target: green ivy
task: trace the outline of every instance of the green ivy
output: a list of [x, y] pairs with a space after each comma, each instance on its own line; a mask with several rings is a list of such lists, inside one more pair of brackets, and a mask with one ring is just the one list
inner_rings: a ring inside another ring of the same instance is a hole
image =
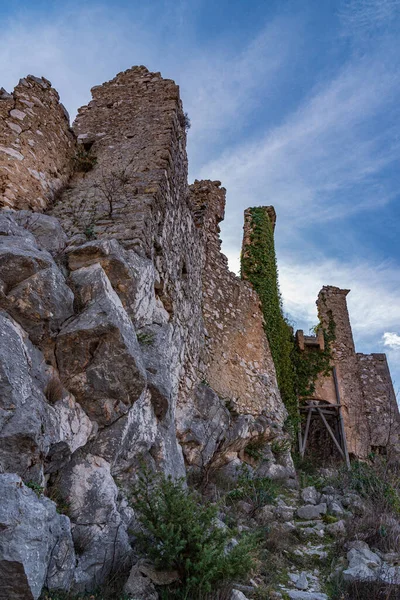
[[260, 207], [251, 208], [251, 238], [245, 254], [241, 258], [241, 276], [250, 281], [260, 297], [264, 319], [264, 325], [276, 371], [278, 384], [283, 401], [289, 414], [289, 419], [292, 424], [298, 422], [298, 407], [294, 381], [295, 375], [292, 359], [292, 355], [294, 348], [293, 330], [283, 315], [282, 304], [278, 281], [278, 273], [272, 224], [268, 215], [264, 208]]
[[267, 212], [263, 207], [250, 208], [251, 220], [250, 226], [251, 230], [250, 242], [241, 258], [241, 276], [250, 281], [260, 297], [264, 320], [264, 325], [276, 371], [278, 384], [282, 398], [288, 412], [287, 429], [294, 435], [298, 427], [299, 420], [298, 397], [308, 397], [313, 395], [317, 378], [321, 373], [326, 375], [330, 372], [331, 350], [331, 343], [335, 338], [335, 324], [331, 315], [327, 330], [323, 331], [325, 342], [325, 350], [321, 352], [312, 350], [300, 351], [295, 343], [293, 329], [283, 315], [282, 302], [279, 288], [277, 263], [275, 251], [273, 227]]
[[301, 351], [296, 344], [294, 345], [291, 357], [294, 369], [295, 375], [294, 381], [295, 385], [295, 390], [297, 397], [304, 398], [313, 396], [316, 382], [320, 374], [327, 377], [331, 371], [331, 362], [332, 356], [331, 349], [331, 345], [335, 338], [335, 323], [331, 314], [329, 317], [328, 329], [324, 329], [321, 325], [317, 325], [314, 329], [314, 333], [318, 333], [318, 329], [322, 328], [324, 339], [324, 350], [310, 348], [306, 350]]

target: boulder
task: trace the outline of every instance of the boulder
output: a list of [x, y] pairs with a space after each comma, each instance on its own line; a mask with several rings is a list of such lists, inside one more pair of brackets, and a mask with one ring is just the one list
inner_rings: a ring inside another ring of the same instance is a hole
[[52, 216], [26, 210], [13, 211], [12, 214], [17, 224], [30, 232], [35, 238], [38, 248], [42, 250], [46, 250], [54, 256], [63, 251], [67, 243], [67, 237], [58, 219]]
[[98, 263], [102, 266], [128, 314], [134, 323], [136, 327], [142, 327], [158, 320], [153, 318], [155, 311], [159, 318], [154, 289], [157, 275], [152, 261], [138, 255], [132, 250], [126, 250], [114, 239], [109, 240], [94, 240], [69, 250], [68, 255], [69, 268], [73, 271]]
[[81, 451], [76, 451], [70, 462], [59, 474], [58, 489], [64, 500], [69, 506], [69, 512], [72, 523], [72, 533], [77, 556], [77, 562], [72, 589], [77, 592], [90, 591], [97, 585], [102, 583], [117, 565], [121, 566], [129, 559], [131, 552], [127, 532], [127, 525], [122, 519], [118, 509], [118, 490], [111, 474], [109, 463], [102, 458], [91, 454], [86, 455]]
[[242, 591], [235, 589], [233, 589], [231, 593], [230, 600], [248, 600], [247, 598]]
[[[0, 579], [1, 583], [0, 598], [10, 600], [37, 600], [46, 581], [53, 581], [57, 589], [68, 591], [72, 579], [75, 560], [69, 529], [69, 519], [57, 514], [55, 503], [25, 486], [20, 478], [14, 474], [1, 474], [0, 479], [0, 531]], [[63, 549], [67, 552], [62, 563], [58, 562], [63, 553]], [[48, 575], [49, 566], [53, 574]]]
[[309, 504], [316, 505], [318, 501], [320, 494], [319, 494], [314, 486], [310, 486], [305, 488], [301, 491], [301, 497], [303, 501], [305, 504]]
[[132, 323], [113, 289], [102, 267], [97, 263], [73, 272], [71, 280], [81, 312], [61, 329], [57, 339], [56, 350], [57, 361], [62, 381], [74, 395], [90, 418], [94, 420], [101, 426], [109, 425], [128, 412], [131, 407], [140, 396], [146, 384], [146, 374], [141, 352]]
[[343, 577], [345, 581], [362, 581], [375, 580], [379, 579], [379, 571], [382, 564], [382, 561], [378, 555], [371, 551], [368, 545], [364, 542], [360, 541], [356, 541], [351, 543], [349, 552], [347, 553], [347, 557], [349, 564], [347, 569], [343, 573]]
[[131, 570], [129, 578], [124, 587], [124, 593], [133, 600], [158, 600], [159, 597], [154, 585], [149, 577], [140, 571], [137, 565], [134, 565]]
[[331, 535], [337, 537], [344, 537], [346, 533], [346, 528], [344, 520], [340, 520], [335, 523], [328, 524], [326, 527], [326, 531]]
[[307, 505], [300, 507], [297, 511], [297, 515], [300, 519], [311, 520], [320, 518], [322, 515], [326, 514], [327, 510], [327, 505], [324, 503], [316, 505]]
[[56, 419], [53, 408], [47, 402], [43, 392], [46, 382], [47, 375], [45, 371], [43, 355], [32, 345], [27, 335], [15, 321], [0, 311], [0, 471], [18, 473], [26, 481], [33, 481], [41, 485], [43, 484], [43, 461], [51, 444], [58, 441], [54, 423]]

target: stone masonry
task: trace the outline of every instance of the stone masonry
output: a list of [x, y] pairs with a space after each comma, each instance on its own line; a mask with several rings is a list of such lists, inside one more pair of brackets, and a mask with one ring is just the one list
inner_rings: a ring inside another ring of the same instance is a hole
[[[346, 300], [349, 291], [330, 286], [324, 286], [319, 294], [317, 302], [319, 318], [324, 327], [328, 328], [330, 319], [335, 323], [335, 339], [332, 344], [332, 364], [336, 369], [342, 413], [349, 453], [359, 458], [366, 458], [372, 450], [387, 454], [396, 450], [400, 428], [400, 416], [385, 355], [379, 354], [366, 355], [356, 354]], [[333, 404], [337, 402], [333, 376], [319, 378], [316, 385], [315, 397]]]
[[59, 99], [58, 93], [51, 87], [51, 83], [46, 78], [38, 78], [30, 75], [20, 80], [13, 93], [9, 94], [2, 88], [0, 92], [0, 207], [41, 211], [45, 210], [57, 192], [66, 182], [70, 174], [72, 156], [75, 152], [75, 138], [69, 128], [69, 116]]
[[[184, 477], [187, 469], [214, 464], [240, 467], [246, 446], [254, 437], [270, 442], [281, 435], [286, 412], [282, 404], [256, 293], [228, 270], [226, 258], [220, 253], [218, 222], [224, 217], [225, 192], [216, 182], [196, 182], [190, 191], [187, 181], [186, 121], [176, 84], [142, 67], [134, 67], [92, 90], [93, 100], [80, 111], [71, 131], [56, 92], [46, 80], [26, 77], [11, 96], [2, 91], [0, 143], [4, 187], [0, 220], [0, 480], [13, 505], [4, 517], [7, 527], [18, 528], [18, 503], [24, 505], [24, 526], [28, 536], [35, 527], [33, 515], [43, 505], [55, 521], [38, 546], [39, 563], [33, 568], [22, 543], [13, 546], [12, 565], [0, 542], [0, 568], [9, 585], [20, 576], [22, 596], [37, 599], [44, 584], [50, 589], [80, 592], [93, 590], [119, 565], [131, 559], [132, 549], [128, 532], [134, 516], [126, 498], [141, 461], [174, 477]], [[68, 518], [57, 514], [52, 499], [44, 504], [26, 490], [25, 483], [43, 488], [46, 495], [68, 509]], [[290, 457], [279, 465], [271, 455], [267, 466], [276, 478], [294, 477]], [[66, 547], [71, 561], [61, 560]]]
[[210, 385], [221, 396], [231, 402], [234, 409], [241, 413], [260, 414], [264, 411], [272, 411], [283, 422], [287, 414], [282, 405], [276, 379], [275, 371], [267, 339], [263, 329], [263, 318], [258, 297], [250, 284], [242, 280], [229, 271], [226, 257], [220, 252], [221, 242], [219, 235], [219, 223], [224, 219], [226, 189], [220, 187], [220, 182], [196, 181], [191, 187], [191, 198], [196, 224], [201, 230], [205, 248], [206, 260], [203, 271], [203, 314], [206, 330], [206, 345], [204, 354], [206, 363], [205, 376]]

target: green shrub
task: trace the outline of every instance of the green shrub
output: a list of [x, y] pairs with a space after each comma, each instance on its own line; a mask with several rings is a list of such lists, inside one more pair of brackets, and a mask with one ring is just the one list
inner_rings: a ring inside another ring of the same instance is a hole
[[133, 506], [145, 531], [137, 534], [137, 539], [140, 550], [153, 561], [158, 570], [176, 570], [179, 575], [179, 582], [163, 591], [165, 597], [190, 599], [201, 598], [215, 586], [220, 583], [247, 576], [253, 567], [254, 538], [244, 535], [228, 553], [226, 549], [234, 533], [228, 529], [219, 528], [215, 523], [219, 506], [210, 504], [201, 504], [197, 495], [185, 487], [184, 480], [175, 481], [159, 474], [151, 474], [148, 470], [143, 470], [133, 490], [132, 496]]
[[228, 505], [233, 505], [239, 501], [244, 501], [252, 505], [253, 509], [251, 514], [254, 515], [257, 510], [263, 506], [273, 503], [276, 499], [278, 494], [281, 490], [280, 484], [268, 478], [252, 477], [248, 469], [244, 468], [240, 474], [235, 488], [226, 494], [225, 499]]
[[43, 493], [44, 491], [44, 488], [37, 483], [36, 483], [32, 481], [28, 481], [25, 485], [29, 488], [33, 490], [39, 498]]

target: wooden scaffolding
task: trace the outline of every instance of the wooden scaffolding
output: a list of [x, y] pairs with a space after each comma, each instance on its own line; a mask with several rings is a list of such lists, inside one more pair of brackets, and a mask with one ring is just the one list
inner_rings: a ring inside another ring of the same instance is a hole
[[[343, 420], [341, 409], [342, 407], [336, 369], [333, 365], [332, 371], [335, 393], [335, 403], [329, 401], [325, 399], [319, 398], [299, 399], [300, 423], [298, 435], [300, 457], [304, 458], [306, 452], [310, 429], [311, 422], [314, 420], [321, 420], [340, 455], [345, 462], [348, 468], [350, 468], [350, 462], [346, 439], [346, 435]], [[320, 332], [318, 336], [305, 336], [301, 330], [296, 333], [297, 341], [301, 350], [304, 350], [306, 346], [311, 346], [318, 347], [323, 350], [324, 346], [323, 336]]]

